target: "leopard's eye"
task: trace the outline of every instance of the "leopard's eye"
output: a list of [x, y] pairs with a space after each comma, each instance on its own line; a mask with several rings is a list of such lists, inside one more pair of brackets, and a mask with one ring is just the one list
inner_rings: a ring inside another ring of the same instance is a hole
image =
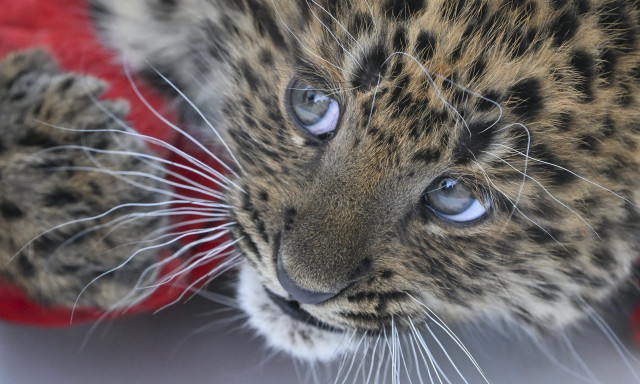
[[438, 179], [428, 187], [423, 196], [424, 201], [427, 207], [441, 218], [458, 223], [467, 223], [478, 219], [485, 215], [487, 211], [486, 209], [467, 187], [450, 177], [444, 177]]
[[340, 109], [337, 101], [319, 89], [313, 88], [311, 84], [298, 80], [293, 83], [290, 90], [289, 101], [292, 112], [299, 125], [308, 132], [317, 137], [325, 140], [331, 138], [339, 120]]

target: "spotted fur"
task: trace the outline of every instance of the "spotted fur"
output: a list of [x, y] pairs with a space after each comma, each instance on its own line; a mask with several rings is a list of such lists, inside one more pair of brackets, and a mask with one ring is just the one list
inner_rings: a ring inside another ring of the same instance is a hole
[[[116, 120], [124, 118], [128, 109], [126, 103], [117, 101], [95, 102], [107, 86], [96, 79], [61, 72], [43, 50], [12, 54], [0, 62], [0, 121], [3, 125], [0, 146], [0, 276], [15, 284], [44, 307], [84, 305], [115, 309], [141, 298], [141, 291], [132, 292], [143, 272], [156, 261], [156, 253], [140, 251], [145, 245], [138, 242], [143, 229], [165, 227], [168, 221], [160, 216], [141, 217], [137, 220], [112, 221], [116, 218], [148, 212], [149, 208], [133, 207], [137, 203], [163, 208], [168, 197], [136, 188], [123, 180], [111, 177], [108, 173], [145, 171], [160, 178], [162, 172], [147, 168], [144, 162], [130, 156], [112, 156], [100, 151], [133, 151], [141, 154], [148, 153], [142, 141], [133, 136], [114, 134], [123, 130]], [[137, 255], [126, 268], [116, 270], [132, 253]], [[129, 181], [140, 182], [146, 178], [132, 176]], [[155, 277], [154, 273], [147, 273], [146, 283]], [[150, 182], [150, 186], [160, 187], [160, 183]], [[100, 167], [102, 172], [91, 172], [96, 167]]]
[[[608, 299], [627, 283], [639, 251], [640, 88], [639, 5], [636, 1], [587, 0], [565, 1], [527, 0], [290, 1], [276, 0], [94, 0], [94, 17], [108, 44], [123, 53], [131, 66], [157, 79], [156, 70], [185, 94], [222, 134], [234, 157], [237, 188], [227, 194], [234, 235], [246, 260], [239, 296], [254, 323], [273, 344], [301, 356], [320, 357], [318, 343], [339, 330], [376, 334], [393, 324], [407, 328], [435, 313], [446, 323], [469, 321], [488, 315], [500, 315], [535, 331], [566, 326], [584, 317], [584, 303], [596, 304]], [[336, 99], [341, 110], [338, 128], [330, 140], [317, 139], [296, 126], [287, 103], [288, 88], [294, 79], [305, 79]], [[460, 180], [490, 207], [485, 218], [466, 225], [454, 225], [438, 218], [424, 206], [423, 193], [432, 182], [444, 174]], [[299, 306], [324, 326], [326, 330], [288, 318], [265, 292], [284, 298], [290, 296], [278, 277], [278, 259], [295, 285], [306, 291], [336, 293], [330, 300]], [[178, 96], [185, 123], [204, 126], [192, 107]], [[269, 336], [277, 323], [296, 331]], [[200, 136], [205, 144], [214, 141], [212, 133], [203, 127]]]

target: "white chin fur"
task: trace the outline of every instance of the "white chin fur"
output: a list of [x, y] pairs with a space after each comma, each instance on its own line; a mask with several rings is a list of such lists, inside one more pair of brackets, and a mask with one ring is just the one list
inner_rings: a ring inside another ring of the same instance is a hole
[[260, 334], [265, 337], [269, 346], [277, 350], [286, 352], [300, 359], [311, 361], [327, 361], [340, 356], [351, 349], [349, 341], [352, 333], [342, 333], [327, 331], [314, 326], [293, 319], [282, 311], [269, 297], [259, 280], [258, 274], [245, 262], [240, 269], [238, 288], [238, 298], [241, 307], [249, 316], [249, 324]]

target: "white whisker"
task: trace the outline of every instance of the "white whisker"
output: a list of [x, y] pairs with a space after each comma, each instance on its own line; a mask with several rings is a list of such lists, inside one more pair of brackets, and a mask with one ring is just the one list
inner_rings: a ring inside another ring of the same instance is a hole
[[[331, 29], [322, 22], [310, 5], [308, 0], [305, 1], [310, 11], [316, 19], [325, 29], [332, 37], [338, 45], [347, 55], [351, 57], [358, 66], [358, 67], [362, 69], [362, 66], [358, 60], [339, 40], [331, 30]], [[314, 1], [310, 0], [319, 7], [326, 13], [332, 17], [335, 20], [333, 16], [321, 6]]]
[[[143, 104], [157, 117], [168, 126], [188, 138], [205, 153], [230, 172], [237, 176], [236, 172], [223, 161], [213, 154], [210, 150], [197, 140], [193, 139], [185, 132], [167, 119], [154, 108], [150, 104], [142, 94], [132, 78], [130, 71], [126, 63], [126, 59], [123, 55], [123, 64], [124, 72], [128, 79], [134, 92]], [[184, 101], [200, 116], [202, 120], [213, 132], [229, 154], [241, 171], [243, 171], [242, 167], [227, 144], [216, 129], [209, 121], [198, 107], [176, 86], [152, 65], [147, 61], [147, 65], [155, 71], [158, 76], [170, 86], [173, 90], [177, 92]]]
[[[124, 130], [110, 129], [95, 129], [87, 130], [71, 128], [55, 125], [38, 120], [34, 120], [48, 127], [68, 131], [72, 131], [86, 133], [106, 133], [121, 134], [136, 137], [148, 143], [162, 147], [179, 156], [200, 169], [207, 172], [214, 177], [225, 182], [227, 185], [231, 185], [243, 192], [246, 193], [243, 189], [231, 180], [202, 161], [187, 153], [179, 149], [173, 145], [155, 137], [141, 134], [131, 130], [126, 125]], [[40, 151], [45, 153], [47, 149]]]
[[300, 45], [305, 50], [314, 57], [328, 64], [344, 73], [349, 73], [349, 72], [333, 63], [323, 58], [309, 49], [300, 39], [290, 28], [284, 20], [277, 7], [274, 0], [271, 0], [272, 4], [275, 11], [280, 21], [284, 26], [297, 41]]
[[503, 159], [499, 156], [487, 151], [483, 151], [481, 152], [486, 153], [494, 157], [503, 162], [518, 173], [523, 174], [527, 178], [531, 180], [544, 190], [546, 194], [559, 204], [568, 210], [579, 218], [586, 226], [590, 228], [593, 233], [599, 238], [601, 238], [597, 232], [580, 214], [554, 196], [550, 191], [534, 178], [529, 175], [525, 174], [521, 171], [516, 168], [507, 161]]
[[614, 348], [623, 361], [623, 362], [635, 379], [640, 383], [640, 376], [637, 370], [632, 365], [630, 359], [633, 360], [636, 365], [640, 365], [640, 360], [635, 357], [624, 345], [609, 326], [602, 318], [583, 298], [579, 298], [579, 301], [582, 308], [600, 330]]
[[533, 161], [554, 167], [569, 173], [578, 178], [584, 181], [597, 187], [606, 192], [610, 193], [616, 197], [621, 199], [635, 207], [639, 207], [634, 202], [620, 195], [612, 190], [607, 188], [584, 177], [575, 172], [561, 166], [535, 158], [519, 151], [515, 149], [502, 144], [496, 143], [492, 143], [492, 145], [500, 146], [505, 148], [529, 159]]
[[482, 377], [485, 383], [490, 384], [490, 382], [487, 378], [482, 370], [479, 365], [466, 347], [454, 332], [438, 317], [436, 313], [431, 310], [430, 308], [410, 294], [406, 293], [408, 297], [409, 297], [426, 310], [425, 314], [428, 316], [431, 321], [432, 321], [448, 335], [464, 353], [475, 368]]
[[[342, 23], [341, 23], [328, 11], [314, 0], [311, 0], [314, 4], [320, 8], [335, 21], [346, 34], [357, 44], [363, 54], [366, 53], [364, 49], [357, 39], [349, 32], [347, 28], [346, 29]], [[361, 65], [360, 68], [362, 68]]]

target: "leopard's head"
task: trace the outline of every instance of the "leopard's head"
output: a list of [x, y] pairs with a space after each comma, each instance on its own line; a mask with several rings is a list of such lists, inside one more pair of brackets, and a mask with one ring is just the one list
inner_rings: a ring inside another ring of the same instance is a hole
[[214, 106], [237, 166], [228, 198], [234, 235], [246, 259], [240, 279], [240, 300], [253, 325], [274, 345], [302, 357], [327, 359], [356, 335], [376, 335], [397, 327], [413, 331], [427, 321], [450, 323], [497, 315], [535, 331], [560, 327], [583, 317], [585, 306], [606, 299], [629, 275], [638, 244], [639, 104], [637, 33], [638, 10], [621, 3], [602, 2], [424, 1], [337, 2], [313, 0], [300, 2], [246, 0], [223, 9], [201, 37], [210, 44], [212, 65], [227, 67], [223, 88], [208, 88], [204, 82], [199, 100], [223, 99]]

